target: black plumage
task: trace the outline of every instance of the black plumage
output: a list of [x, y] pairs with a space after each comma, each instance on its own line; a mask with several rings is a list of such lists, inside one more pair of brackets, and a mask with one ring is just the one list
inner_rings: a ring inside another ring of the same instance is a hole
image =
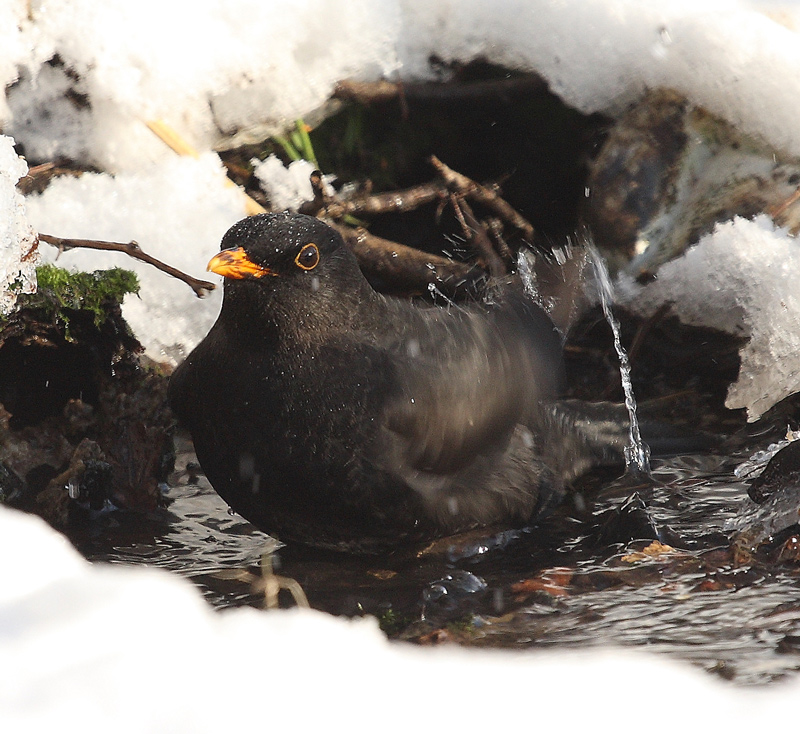
[[[572, 417], [554, 402], [561, 373], [561, 336], [541, 308], [508, 284], [491, 284], [483, 301], [461, 306], [429, 306], [380, 295], [370, 287], [338, 233], [316, 218], [287, 213], [259, 215], [239, 222], [223, 237], [222, 250], [208, 266], [226, 277], [222, 312], [207, 336], [173, 373], [169, 398], [178, 417], [190, 430], [200, 464], [217, 492], [240, 514], [283, 540], [335, 548], [367, 551], [480, 526], [525, 524], [560, 499], [564, 484], [596, 460], [598, 452]], [[599, 452], [619, 453], [624, 432], [616, 431]]]

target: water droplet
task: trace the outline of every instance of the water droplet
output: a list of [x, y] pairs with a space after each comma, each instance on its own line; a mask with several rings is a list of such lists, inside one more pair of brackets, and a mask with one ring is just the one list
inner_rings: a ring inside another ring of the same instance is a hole
[[79, 499], [80, 495], [80, 486], [79, 482], [75, 477], [71, 477], [68, 481], [67, 486], [69, 497], [74, 500]]
[[630, 365], [627, 353], [621, 343], [620, 326], [611, 309], [614, 297], [613, 287], [604, 259], [591, 244], [587, 249], [595, 276], [598, 294], [605, 317], [612, 330], [614, 344], [620, 363], [621, 380], [625, 396], [625, 405], [630, 417], [629, 444], [624, 450], [626, 465], [629, 470], [649, 474], [649, 448], [642, 440], [638, 422], [636, 402], [630, 375]]
[[527, 428], [523, 428], [521, 432], [521, 438], [524, 446], [529, 449], [533, 448], [534, 444], [534, 440], [533, 435]]
[[504, 593], [502, 588], [495, 588], [492, 594], [492, 604], [495, 614], [501, 614], [505, 609], [505, 604]]
[[416, 358], [420, 356], [421, 352], [420, 345], [418, 340], [412, 337], [407, 343], [407, 353], [410, 358]]
[[459, 511], [459, 503], [456, 497], [449, 497], [447, 500], [447, 508], [451, 515], [456, 516]]

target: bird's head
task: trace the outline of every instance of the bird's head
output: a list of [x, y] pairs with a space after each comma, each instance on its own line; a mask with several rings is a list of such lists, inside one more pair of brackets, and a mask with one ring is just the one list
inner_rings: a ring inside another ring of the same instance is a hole
[[284, 212], [261, 214], [242, 220], [229, 229], [222, 239], [221, 250], [208, 264], [208, 269], [225, 277], [224, 309], [248, 312], [249, 316], [287, 324], [311, 327], [328, 322], [334, 312], [352, 311], [352, 305], [374, 294], [361, 273], [355, 258], [338, 233], [319, 219], [306, 215]]

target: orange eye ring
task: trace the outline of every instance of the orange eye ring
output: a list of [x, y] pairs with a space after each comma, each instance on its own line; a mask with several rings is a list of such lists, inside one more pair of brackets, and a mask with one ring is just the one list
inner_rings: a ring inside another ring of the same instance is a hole
[[313, 270], [318, 264], [320, 260], [320, 254], [317, 246], [313, 243], [308, 243], [301, 248], [294, 261], [297, 266], [302, 269], [308, 271]]

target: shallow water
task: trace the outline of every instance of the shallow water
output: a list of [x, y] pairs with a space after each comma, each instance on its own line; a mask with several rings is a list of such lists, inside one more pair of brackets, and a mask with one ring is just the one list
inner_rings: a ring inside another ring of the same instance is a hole
[[[725, 526], [746, 504], [746, 486], [732, 473], [751, 447], [733, 456], [685, 456], [653, 461], [653, 482], [636, 483], [610, 475], [587, 480], [575, 498], [536, 526], [522, 531], [450, 539], [423, 553], [406, 553], [384, 558], [354, 558], [283, 547], [272, 556], [278, 573], [298, 580], [313, 606], [336, 614], [375, 614], [391, 635], [424, 643], [452, 640], [465, 645], [515, 648], [580, 647], [610, 644], [640, 647], [686, 660], [742, 684], [764, 684], [800, 668], [800, 563], [735, 560]], [[72, 539], [90, 560], [157, 566], [190, 578], [217, 608], [265, 604], [254, 586], [262, 553], [275, 547], [270, 538], [236, 515], [232, 515], [204, 478], [182, 470], [194, 459], [189, 442], [182, 439], [173, 486], [166, 490], [170, 508], [148, 517], [112, 512]], [[280, 604], [291, 605], [291, 597], [283, 592]], [[768, 445], [767, 437], [761, 437], [754, 448]], [[651, 545], [659, 537], [664, 546]]]

